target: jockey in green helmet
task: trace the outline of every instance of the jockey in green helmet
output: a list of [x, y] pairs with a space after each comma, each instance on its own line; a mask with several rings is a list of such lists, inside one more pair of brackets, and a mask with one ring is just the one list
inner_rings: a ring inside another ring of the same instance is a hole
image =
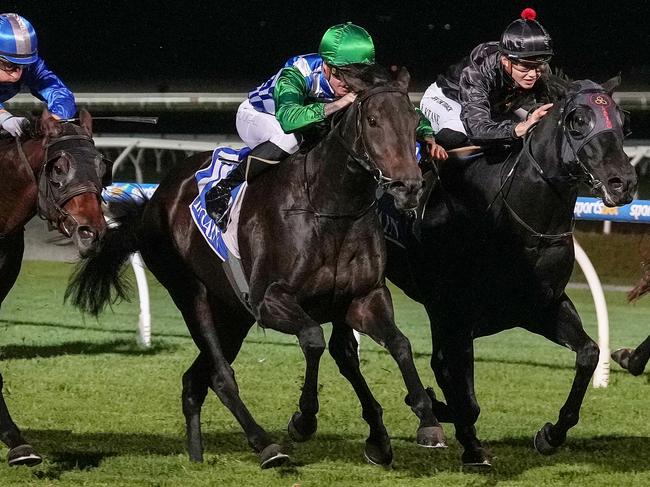
[[[345, 76], [352, 76], [364, 67], [375, 63], [375, 47], [370, 35], [364, 28], [348, 22], [331, 27], [324, 33], [317, 53], [296, 56], [289, 59], [281, 69], [267, 81], [250, 92], [246, 100], [239, 106], [236, 118], [237, 131], [244, 143], [253, 150], [245, 160], [226, 177], [209, 190], [205, 197], [207, 213], [222, 227], [225, 223], [224, 218], [228, 205], [231, 190], [245, 180], [249, 181], [265, 170], [298, 150], [299, 144], [305, 131], [325, 121], [327, 117], [351, 104], [356, 98], [356, 93], [351, 91], [345, 81]], [[428, 124], [423, 131], [432, 131]]]

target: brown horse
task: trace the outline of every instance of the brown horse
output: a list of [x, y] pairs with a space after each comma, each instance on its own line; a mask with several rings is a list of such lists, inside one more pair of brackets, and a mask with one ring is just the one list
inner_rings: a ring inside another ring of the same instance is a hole
[[194, 225], [188, 208], [198, 193], [194, 174], [209, 162], [210, 154], [197, 155], [183, 162], [166, 177], [144, 208], [133, 205], [131, 218], [106, 232], [98, 253], [90, 257], [76, 275], [68, 291], [74, 304], [91, 313], [99, 313], [111, 299], [111, 285], [120, 286], [120, 267], [132, 252], [140, 251], [148, 267], [169, 292], [179, 309], [201, 353], [183, 376], [183, 410], [185, 414], [190, 458], [196, 462], [203, 459], [199, 412], [210, 387], [243, 427], [250, 446], [259, 454], [262, 467], [279, 465], [288, 458], [256, 422], [240, 397], [231, 365], [253, 323], [297, 336], [307, 363], [299, 410], [289, 421], [289, 435], [299, 442], [311, 437], [317, 429], [319, 361], [326, 347], [321, 323], [334, 323], [329, 349], [343, 375], [349, 380], [361, 400], [363, 416], [371, 428], [364, 453], [370, 462], [388, 465], [392, 460], [390, 441], [382, 419], [382, 409], [372, 395], [360, 371], [352, 330], [359, 330], [387, 348], [397, 362], [406, 384], [412, 409], [419, 418], [418, 443], [424, 446], [444, 446], [444, 437], [415, 368], [409, 342], [394, 324], [392, 301], [384, 279], [386, 252], [383, 234], [375, 210], [377, 185], [393, 195], [399, 208], [414, 208], [423, 186], [414, 153], [417, 116], [407, 94], [408, 74], [405, 69], [394, 83], [386, 72], [371, 67], [362, 80], [348, 80], [359, 95], [355, 103], [336, 119], [329, 134], [310, 152], [296, 154], [249, 185], [240, 214], [239, 242], [242, 262], [250, 287], [251, 316], [233, 292], [221, 264]]
[[[81, 110], [81, 127], [70, 123], [59, 123], [46, 110], [37, 122], [33, 136], [0, 141], [0, 169], [2, 188], [0, 195], [0, 305], [13, 286], [20, 271], [24, 248], [24, 226], [37, 212], [62, 234], [72, 239], [81, 255], [85, 255], [94, 249], [105, 226], [100, 203], [102, 184], [108, 182], [110, 175], [110, 167], [95, 148], [92, 139], [92, 120], [88, 111]], [[2, 378], [0, 374], [0, 439], [9, 447], [8, 460], [10, 465], [34, 465], [40, 463], [42, 459], [23, 437], [10, 415], [2, 395]]]

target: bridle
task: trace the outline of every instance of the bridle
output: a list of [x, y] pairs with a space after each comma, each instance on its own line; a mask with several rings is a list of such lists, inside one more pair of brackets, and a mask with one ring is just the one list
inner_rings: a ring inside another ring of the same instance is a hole
[[[350, 109], [354, 110], [356, 133], [352, 143], [348, 142], [341, 134], [346, 111], [334, 115], [331, 120], [330, 135], [344, 148], [348, 155], [348, 160], [352, 160], [372, 176], [378, 189], [382, 192], [386, 190], [396, 183], [395, 179], [385, 176], [374, 160], [370, 157], [363, 134], [363, 129], [361, 111], [363, 103], [372, 97], [380, 93], [395, 92], [408, 96], [406, 91], [395, 86], [378, 86], [363, 92], [355, 101]], [[295, 213], [308, 212], [319, 218], [327, 218], [334, 219], [347, 218], [358, 219], [377, 205], [377, 197], [373, 195], [372, 202], [357, 211], [346, 213], [332, 213], [322, 212], [315, 209], [312, 201], [307, 171], [307, 164], [306, 157], [303, 157], [303, 167], [307, 197], [309, 208], [293, 208], [284, 211]], [[356, 149], [361, 143], [361, 153]]]
[[[579, 90], [566, 99], [560, 110], [557, 125], [562, 132], [563, 142], [560, 157], [561, 164], [565, 167], [570, 179], [574, 182], [583, 181], [595, 192], [605, 185], [596, 177], [579, 155], [583, 147], [595, 137], [607, 132], [612, 132], [624, 139], [625, 133], [612, 122], [608, 107], [617, 106], [605, 90], [594, 83], [580, 80], [579, 84], [590, 86]], [[573, 234], [574, 221], [573, 216], [571, 222], [571, 230], [560, 234], [544, 234], [535, 230], [521, 218], [513, 208], [508, 204], [504, 188], [513, 175], [524, 155], [546, 183], [550, 184], [549, 178], [533, 154], [531, 147], [538, 125], [535, 125], [524, 138], [523, 147], [515, 162], [502, 182], [495, 198], [486, 209], [486, 213], [500, 195], [504, 204], [515, 220], [535, 237], [546, 239], [555, 239], [568, 237]], [[576, 115], [578, 110], [595, 110], [589, 105], [602, 106], [601, 116], [587, 116], [588, 122], [579, 130], [571, 127], [571, 119]]]
[[[395, 86], [379, 86], [366, 91], [361, 96], [356, 99], [354, 104], [356, 124], [356, 132], [354, 140], [351, 145], [341, 134], [341, 122], [339, 121], [334, 126], [335, 120], [332, 120], [332, 129], [333, 135], [337, 141], [348, 153], [349, 158], [355, 162], [362, 168], [372, 175], [376, 182], [378, 187], [385, 191], [396, 181], [392, 178], [385, 176], [374, 160], [370, 156], [368, 152], [365, 139], [363, 136], [363, 127], [362, 123], [361, 110], [363, 103], [376, 94], [388, 92], [397, 92], [408, 96], [407, 92]], [[362, 153], [357, 152], [355, 148], [359, 143], [360, 140]]]

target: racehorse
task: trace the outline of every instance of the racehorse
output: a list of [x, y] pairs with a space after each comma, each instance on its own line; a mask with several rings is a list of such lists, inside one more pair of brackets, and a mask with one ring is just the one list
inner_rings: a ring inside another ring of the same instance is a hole
[[210, 386], [240, 423], [253, 450], [259, 454], [262, 468], [282, 464], [288, 457], [254, 419], [241, 399], [231, 366], [252, 323], [297, 336], [306, 360], [305, 380], [297, 411], [287, 426], [293, 440], [306, 440], [317, 431], [317, 377], [320, 358], [326, 346], [320, 323], [333, 322], [329, 349], [343, 375], [349, 380], [361, 401], [364, 418], [371, 427], [364, 454], [371, 463], [388, 464], [393, 460], [390, 441], [382, 419], [382, 409], [372, 395], [360, 371], [352, 329], [368, 335], [389, 350], [404, 377], [412, 410], [421, 419], [416, 438], [421, 446], [444, 446], [444, 433], [433, 414], [431, 402], [416, 372], [408, 339], [395, 327], [391, 298], [384, 281], [385, 243], [375, 210], [378, 185], [394, 197], [398, 208], [415, 208], [423, 183], [415, 157], [415, 130], [418, 119], [407, 93], [409, 74], [404, 69], [393, 82], [386, 71], [373, 66], [359, 79], [346, 80], [358, 94], [356, 101], [332, 121], [332, 130], [310, 151], [296, 154], [250, 183], [242, 205], [238, 238], [243, 269], [250, 286], [249, 302], [255, 316], [249, 314], [231, 289], [222, 266], [194, 225], [188, 208], [198, 193], [194, 173], [210, 161], [209, 153], [189, 158], [167, 175], [145, 207], [130, 204], [132, 216], [107, 232], [97, 253], [89, 257], [70, 283], [67, 293], [73, 304], [95, 315], [112, 299], [111, 288], [121, 297], [120, 268], [132, 252], [140, 251], [148, 267], [170, 293], [201, 353], [183, 376], [182, 402], [186, 423], [190, 460], [203, 461], [199, 413]]
[[[86, 110], [80, 110], [81, 126], [70, 123], [60, 123], [45, 110], [37, 122], [34, 134], [23, 138], [0, 141], [0, 168], [2, 187], [0, 194], [0, 305], [15, 283], [21, 267], [24, 248], [24, 226], [37, 212], [63, 235], [72, 239], [80, 255], [86, 255], [94, 249], [105, 226], [100, 201], [101, 188], [110, 178], [110, 167], [95, 148], [92, 139], [92, 118]], [[0, 374], [0, 439], [9, 447], [8, 460], [10, 465], [36, 465], [43, 459], [26, 441], [12, 419], [2, 396], [2, 378]]]
[[580, 408], [590, 379], [598, 362], [599, 347], [583, 330], [580, 318], [565, 289], [574, 265], [573, 231], [574, 221], [573, 211], [579, 182], [585, 181], [608, 207], [630, 203], [636, 184], [636, 175], [623, 149], [624, 115], [610, 96], [620, 79], [615, 78], [601, 86], [589, 80], [570, 82], [558, 79], [553, 83], [554, 107], [525, 138], [520, 152], [514, 151], [507, 156], [497, 151], [460, 160], [450, 159], [437, 167], [438, 182], [419, 210], [419, 232], [409, 235], [403, 244], [389, 241], [387, 276], [413, 299], [423, 304], [429, 317], [433, 344], [431, 367], [447, 402], [434, 401], [434, 412], [441, 421], [454, 423], [458, 440], [464, 448], [462, 459], [467, 466], [490, 467], [490, 459], [476, 435], [475, 425], [480, 411], [474, 392], [474, 339], [519, 326], [576, 352], [576, 372], [571, 390], [555, 424], [546, 423], [534, 438], [535, 449], [544, 454], [550, 453], [564, 442], [568, 430], [578, 422]]

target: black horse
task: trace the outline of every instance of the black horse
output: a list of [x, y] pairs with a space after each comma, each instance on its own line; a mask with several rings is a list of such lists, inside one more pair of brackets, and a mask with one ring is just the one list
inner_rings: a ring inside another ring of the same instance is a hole
[[[92, 138], [92, 117], [84, 109], [80, 112], [81, 126], [70, 123], [59, 123], [46, 110], [35, 124], [35, 135], [0, 141], [0, 180], [2, 184], [0, 195], [0, 305], [15, 283], [20, 271], [24, 249], [24, 226], [37, 212], [62, 234], [72, 239], [81, 255], [85, 255], [94, 249], [105, 226], [99, 197], [104, 183], [110, 178], [110, 168], [95, 147]], [[2, 378], [0, 374], [0, 439], [9, 447], [8, 460], [10, 465], [34, 465], [41, 462], [41, 456], [26, 441], [12, 419], [2, 396]]]
[[290, 419], [289, 434], [299, 442], [313, 436], [317, 427], [317, 379], [319, 362], [326, 345], [320, 323], [333, 322], [329, 351], [361, 399], [363, 416], [371, 428], [364, 453], [371, 462], [388, 465], [392, 460], [390, 441], [382, 420], [382, 411], [361, 374], [352, 329], [368, 335], [387, 348], [397, 362], [406, 383], [411, 407], [419, 418], [418, 441], [423, 446], [444, 446], [444, 435], [432, 411], [431, 401], [418, 377], [407, 338], [395, 327], [391, 298], [384, 281], [385, 251], [384, 237], [375, 212], [377, 185], [393, 195], [399, 208], [415, 208], [423, 185], [414, 152], [417, 116], [406, 92], [409, 77], [405, 69], [394, 82], [385, 71], [370, 67], [361, 80], [347, 80], [360, 95], [352, 105], [333, 122], [333, 129], [311, 152], [295, 154], [275, 169], [259, 177], [248, 188], [240, 213], [239, 244], [244, 270], [250, 285], [250, 303], [255, 317], [248, 313], [231, 288], [221, 265], [193, 224], [188, 207], [198, 193], [193, 174], [210, 160], [209, 154], [198, 155], [183, 162], [164, 179], [149, 202], [118, 227], [108, 230], [98, 253], [87, 260], [67, 290], [74, 304], [95, 315], [110, 301], [112, 284], [120, 293], [119, 270], [130, 253], [140, 251], [148, 267], [169, 292], [179, 309], [201, 353], [183, 376], [183, 411], [186, 418], [189, 455], [195, 462], [203, 459], [199, 416], [208, 388], [212, 388], [242, 426], [251, 447], [260, 455], [262, 467], [278, 465], [288, 458], [256, 422], [241, 400], [231, 365], [254, 321], [265, 327], [296, 335], [306, 359], [305, 381], [299, 403], [300, 411]]
[[608, 207], [630, 203], [636, 184], [636, 175], [623, 149], [623, 114], [610, 96], [619, 79], [613, 79], [602, 86], [590, 81], [566, 82], [558, 79], [554, 84], [557, 97], [553, 108], [524, 140], [522, 151], [509, 154], [484, 155], [464, 160], [449, 160], [438, 167], [439, 181], [421, 209], [420, 237], [410, 236], [404, 246], [390, 241], [387, 277], [425, 307], [430, 320], [433, 346], [431, 366], [448, 403], [434, 401], [434, 411], [440, 420], [454, 423], [457, 438], [464, 448], [463, 459], [464, 464], [490, 467], [490, 461], [477, 436], [475, 426], [479, 413], [474, 387], [473, 339], [519, 326], [576, 352], [576, 375], [568, 398], [555, 424], [548, 423], [535, 435], [535, 448], [542, 453], [550, 453], [564, 442], [568, 430], [578, 422], [580, 406], [599, 357], [599, 347], [584, 331], [579, 316], [565, 291], [574, 263], [572, 236], [574, 222], [573, 211], [579, 182], [586, 181]]

